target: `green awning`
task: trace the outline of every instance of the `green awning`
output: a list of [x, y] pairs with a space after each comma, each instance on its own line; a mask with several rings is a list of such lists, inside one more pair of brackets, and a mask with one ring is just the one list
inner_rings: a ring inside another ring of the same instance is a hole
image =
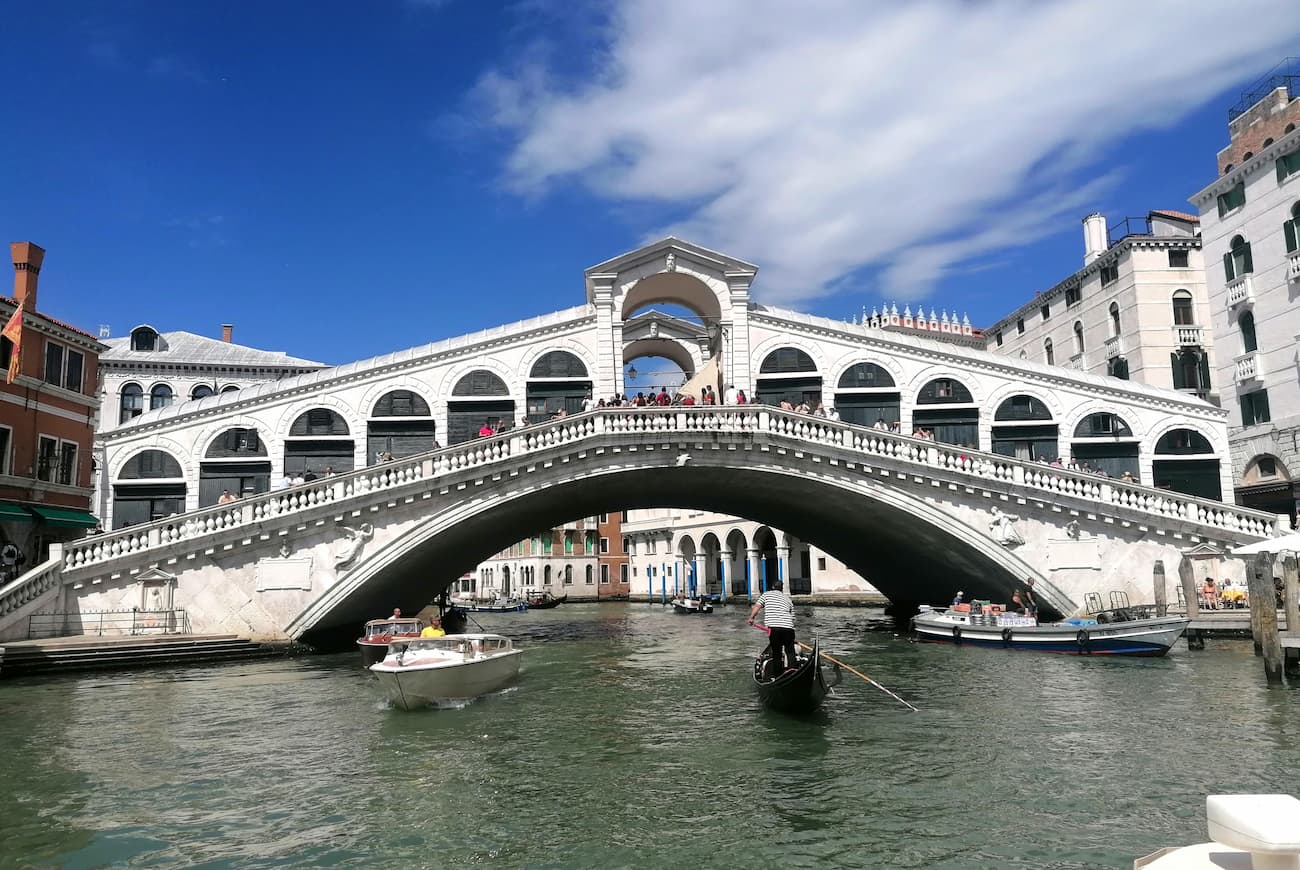
[[8, 502], [0, 502], [0, 521], [19, 522], [34, 522], [35, 518], [21, 505]]
[[88, 512], [58, 507], [30, 505], [27, 509], [35, 514], [48, 526], [62, 528], [92, 528], [99, 525], [99, 520]]

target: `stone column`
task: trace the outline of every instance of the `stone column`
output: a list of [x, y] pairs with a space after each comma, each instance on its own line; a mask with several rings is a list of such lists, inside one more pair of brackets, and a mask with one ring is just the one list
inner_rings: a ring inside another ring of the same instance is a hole
[[612, 274], [589, 275], [588, 279], [596, 312], [596, 371], [592, 373], [593, 381], [593, 398], [606, 397], [622, 390], [621, 343], [615, 344], [616, 332], [621, 336], [621, 329], [615, 330], [614, 315], [613, 286], [617, 276]]
[[703, 594], [707, 589], [707, 554], [698, 552], [694, 558], [694, 592], [698, 595]]
[[754, 394], [750, 355], [751, 350], [748, 317], [749, 289], [756, 273], [750, 270], [725, 272], [731, 309], [722, 311], [722, 325], [730, 338], [724, 339], [723, 365], [725, 369], [725, 380], [738, 389], [743, 389], [748, 397], [752, 398]]
[[760, 550], [751, 547], [747, 549], [746, 554], [747, 558], [746, 563], [746, 593], [747, 599], [752, 600], [755, 590], [760, 584]]
[[783, 584], [788, 592], [790, 573], [789, 564], [790, 548], [787, 546], [777, 548], [778, 560], [778, 578]]
[[719, 577], [721, 588], [721, 599], [725, 604], [728, 594], [728, 579], [727, 572], [733, 557], [732, 551], [723, 549], [720, 552], [721, 561], [720, 566]]

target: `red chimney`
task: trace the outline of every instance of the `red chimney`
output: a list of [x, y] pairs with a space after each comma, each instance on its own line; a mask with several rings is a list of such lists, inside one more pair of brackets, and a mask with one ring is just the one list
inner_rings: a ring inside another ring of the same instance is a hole
[[43, 248], [31, 242], [11, 242], [11, 258], [16, 271], [13, 296], [19, 305], [29, 312], [35, 312], [37, 308], [37, 289], [38, 277], [45, 252]]
[[233, 328], [233, 324], [222, 324], [222, 341], [226, 343], [232, 343]]

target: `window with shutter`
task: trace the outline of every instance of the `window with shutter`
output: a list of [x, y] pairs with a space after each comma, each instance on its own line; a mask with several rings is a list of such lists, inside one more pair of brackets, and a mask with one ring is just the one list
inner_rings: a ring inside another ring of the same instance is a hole
[[1234, 187], [1217, 197], [1218, 210], [1221, 218], [1229, 212], [1241, 207], [1246, 202], [1244, 182], [1239, 181]]
[[1278, 183], [1281, 183], [1293, 175], [1300, 173], [1300, 149], [1297, 150], [1278, 158], [1276, 162], [1277, 177]]
[[1292, 207], [1290, 220], [1284, 223], [1284, 235], [1287, 253], [1295, 253], [1300, 250], [1300, 202], [1298, 202]]

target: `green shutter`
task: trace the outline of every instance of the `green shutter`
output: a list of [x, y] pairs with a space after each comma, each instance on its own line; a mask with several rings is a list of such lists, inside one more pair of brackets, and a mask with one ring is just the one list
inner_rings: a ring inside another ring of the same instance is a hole
[[1264, 423], [1271, 422], [1271, 415], [1269, 407], [1268, 395], [1266, 390], [1259, 390], [1255, 395], [1257, 396], [1256, 407], [1258, 422]]
[[1174, 389], [1182, 389], [1187, 386], [1183, 380], [1183, 372], [1178, 352], [1173, 352], [1171, 355], [1171, 364], [1173, 385]]
[[1229, 252], [1223, 255], [1223, 262], [1226, 280], [1229, 282], [1233, 281], [1235, 277], [1232, 254], [1233, 253]]
[[1201, 354], [1198, 366], [1200, 379], [1199, 390], [1206, 391], [1210, 390], [1211, 381], [1208, 354]]
[[1243, 427], [1252, 425], [1254, 422], [1251, 411], [1252, 405], [1248, 394], [1244, 394], [1239, 397], [1239, 407], [1241, 418], [1241, 422]]
[[1243, 259], [1242, 274], [1249, 274], [1253, 273], [1253, 263], [1251, 253], [1251, 247], [1250, 243], [1246, 243], [1243, 247]]
[[1284, 222], [1284, 233], [1287, 253], [1295, 253], [1300, 247], [1297, 242], [1297, 220], [1294, 219]]

